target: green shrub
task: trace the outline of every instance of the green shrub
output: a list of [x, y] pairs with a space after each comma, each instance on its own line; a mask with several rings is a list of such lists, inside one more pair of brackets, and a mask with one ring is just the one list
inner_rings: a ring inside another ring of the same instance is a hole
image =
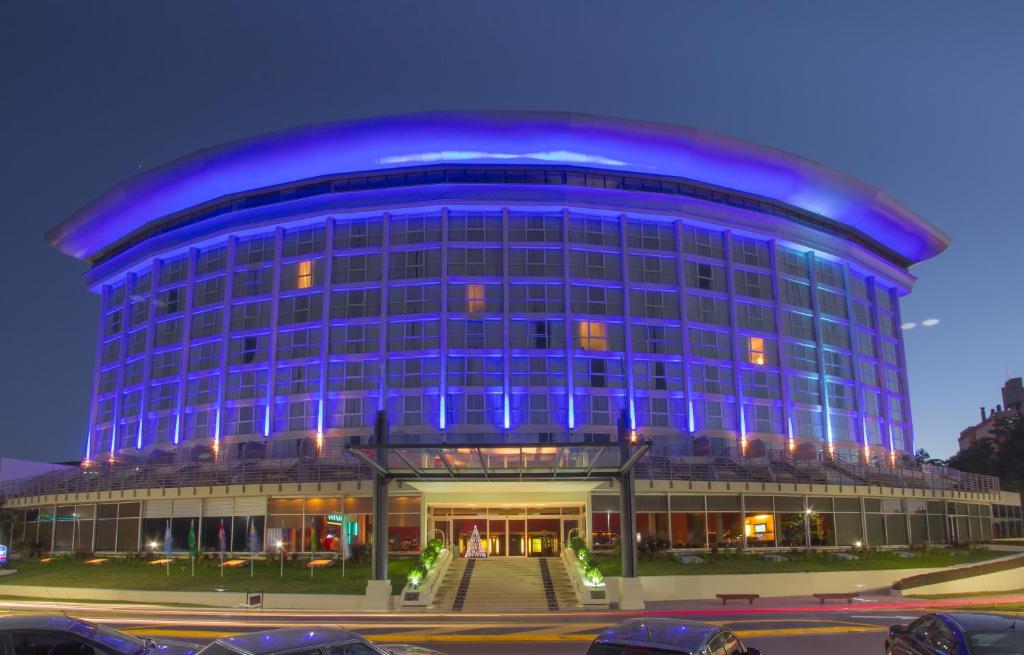
[[420, 584], [427, 573], [428, 569], [421, 561], [417, 561], [410, 570], [407, 576], [407, 582], [414, 587]]

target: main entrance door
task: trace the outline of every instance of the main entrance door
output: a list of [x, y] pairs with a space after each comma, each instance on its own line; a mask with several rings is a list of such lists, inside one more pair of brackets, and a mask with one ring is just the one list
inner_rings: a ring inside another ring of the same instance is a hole
[[481, 540], [481, 546], [490, 557], [549, 557], [558, 555], [564, 542], [572, 530], [581, 528], [584, 509], [582, 505], [531, 507], [462, 507], [429, 505], [427, 512], [431, 536], [442, 537], [461, 556], [465, 554], [475, 527]]

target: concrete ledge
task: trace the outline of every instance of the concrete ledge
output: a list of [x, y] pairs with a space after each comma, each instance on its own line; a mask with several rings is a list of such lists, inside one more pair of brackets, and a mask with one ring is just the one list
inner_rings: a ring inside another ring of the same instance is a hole
[[452, 561], [452, 554], [450, 548], [442, 548], [438, 559], [417, 588], [412, 588], [408, 583], [403, 589], [397, 603], [397, 608], [425, 608], [431, 604]]
[[1024, 588], [1024, 567], [1000, 571], [954, 580], [900, 590], [890, 590], [893, 596], [928, 596], [932, 595], [990, 593], [1016, 591]]
[[[2, 584], [0, 588], [0, 595], [59, 601], [105, 601], [150, 604], [175, 604], [217, 607], [242, 607], [245, 603], [245, 594], [240, 592], [164, 591], [127, 590], [88, 588], [73, 588]], [[346, 611], [355, 610], [390, 609], [392, 604], [390, 582], [378, 581], [383, 583], [374, 586], [374, 595], [309, 594], [287, 593], [264, 593], [263, 605], [264, 609], [316, 609]], [[260, 591], [256, 587], [251, 591]]]
[[818, 593], [861, 592], [883, 589], [888, 590], [898, 579], [944, 569], [929, 568], [925, 569], [904, 569], [757, 574], [663, 576], [646, 576], [639, 578], [643, 588], [643, 599], [648, 602], [657, 601], [713, 599], [716, 594], [758, 594], [762, 597], [780, 597]]

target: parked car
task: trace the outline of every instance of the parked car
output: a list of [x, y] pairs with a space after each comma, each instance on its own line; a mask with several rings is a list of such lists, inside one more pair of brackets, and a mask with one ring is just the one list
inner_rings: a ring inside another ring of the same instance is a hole
[[735, 634], [721, 627], [701, 622], [667, 618], [636, 618], [626, 620], [604, 630], [590, 645], [586, 655], [760, 655], [760, 651], [754, 648], [746, 648]]
[[17, 655], [193, 655], [200, 650], [202, 644], [173, 640], [156, 640], [132, 636], [108, 627], [60, 615], [25, 615], [0, 617], [0, 651]]
[[218, 639], [212, 642], [199, 651], [199, 655], [445, 655], [437, 651], [408, 645], [375, 645], [354, 632], [338, 628], [286, 628], [249, 633]]
[[1024, 618], [989, 614], [951, 613], [926, 614], [909, 625], [895, 625], [890, 627], [884, 651], [889, 655], [1017, 655], [1024, 653]]

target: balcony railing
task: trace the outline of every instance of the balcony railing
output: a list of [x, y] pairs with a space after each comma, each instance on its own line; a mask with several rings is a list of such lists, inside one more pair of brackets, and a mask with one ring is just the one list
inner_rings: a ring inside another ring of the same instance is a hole
[[[745, 456], [734, 450], [726, 450], [712, 455], [688, 456], [660, 454], [656, 450], [642, 457], [636, 467], [637, 478], [653, 480], [761, 482], [873, 486], [996, 494], [1000, 490], [998, 478], [903, 460], [892, 461], [885, 458], [869, 463], [838, 455], [819, 454], [810, 458], [797, 456], [784, 450], [767, 450], [757, 457]], [[88, 467], [68, 469], [0, 484], [0, 495], [7, 499], [93, 492], [106, 492], [187, 487], [217, 487], [229, 485], [269, 485], [299, 483], [328, 483], [369, 479], [373, 472], [356, 457], [348, 453], [333, 453], [324, 457], [263, 458], [217, 462], [135, 463], [93, 464]], [[497, 463], [488, 461], [488, 470]], [[557, 471], [563, 464], [551, 466]]]

